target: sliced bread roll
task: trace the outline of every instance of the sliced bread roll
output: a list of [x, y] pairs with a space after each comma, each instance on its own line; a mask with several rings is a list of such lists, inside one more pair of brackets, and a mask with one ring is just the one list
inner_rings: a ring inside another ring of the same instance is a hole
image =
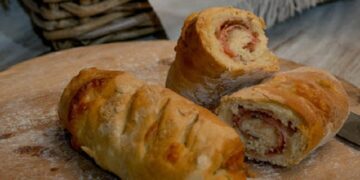
[[259, 18], [250, 12], [230, 7], [219, 7], [215, 8], [210, 8], [191, 15], [185, 20], [181, 35], [176, 46], [176, 58], [169, 71], [166, 83], [167, 87], [199, 104], [209, 108], [216, 106], [221, 96], [232, 92], [240, 88], [254, 83], [279, 70], [278, 59], [267, 49], [267, 39], [264, 33], [265, 23]]
[[339, 130], [348, 116], [349, 110], [349, 104], [347, 94], [339, 81], [330, 74], [318, 69], [305, 67], [294, 70], [277, 74], [263, 83], [252, 87], [243, 89], [221, 99], [221, 103], [217, 110], [219, 117], [235, 128], [238, 132], [245, 145], [246, 152], [246, 156], [250, 159], [269, 162], [276, 165], [285, 166], [289, 166], [297, 164], [303, 159], [312, 151], [330, 140]]
[[176, 180], [191, 179], [232, 179], [237, 180], [246, 178], [243, 146], [235, 130], [219, 119], [214, 114], [171, 91], [160, 86], [148, 85], [125, 72], [100, 70], [92, 68], [83, 70], [68, 84], [64, 91], [59, 104], [59, 116], [62, 123], [70, 133], [72, 145], [75, 149], [82, 150], [95, 160], [100, 167], [112, 172], [123, 179], [136, 180], [145, 180], [150, 179], [163, 180], [172, 179]]

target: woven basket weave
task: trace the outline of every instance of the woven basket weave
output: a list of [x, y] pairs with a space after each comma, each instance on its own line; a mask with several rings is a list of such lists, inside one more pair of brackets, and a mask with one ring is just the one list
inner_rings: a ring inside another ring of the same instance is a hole
[[124, 40], [130, 39], [154, 33], [161, 30], [161, 26], [149, 3], [144, 0], [22, 0], [23, 4], [29, 9], [30, 16], [35, 26], [41, 30], [44, 38], [51, 43], [55, 50], [85, 45], [98, 44], [108, 42]]

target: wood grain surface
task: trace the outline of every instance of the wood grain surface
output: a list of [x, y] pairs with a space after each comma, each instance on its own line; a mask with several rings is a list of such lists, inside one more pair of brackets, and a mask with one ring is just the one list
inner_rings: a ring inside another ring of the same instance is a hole
[[278, 24], [267, 30], [267, 34], [269, 38], [269, 47], [280, 57], [293, 60], [298, 63], [325, 69], [338, 76], [359, 87], [360, 85], [360, 22], [359, 18], [354, 18], [360, 16], [360, 0], [339, 0], [330, 2], [307, 11], [285, 22]]
[[[117, 70], [124, 70], [132, 73], [139, 78], [151, 83], [164, 85], [168, 68], [174, 58], [174, 42], [164, 41], [125, 43], [110, 44], [74, 49], [50, 54], [27, 61], [0, 73], [0, 163], [0, 179], [117, 179], [114, 175], [102, 170], [87, 156], [83, 153], [74, 151], [70, 146], [68, 136], [58, 122], [57, 109], [57, 104], [63, 89], [72, 77], [76, 75], [82, 68], [89, 67]], [[353, 148], [334, 138], [328, 143], [314, 152], [300, 164], [292, 168], [280, 168], [265, 164], [249, 162], [251, 168], [259, 179], [353, 179], [360, 177], [360, 151]], [[360, 90], [349, 83], [343, 82], [350, 96], [352, 110], [360, 113]], [[294, 62], [282, 60], [282, 70], [291, 69], [300, 66]]]

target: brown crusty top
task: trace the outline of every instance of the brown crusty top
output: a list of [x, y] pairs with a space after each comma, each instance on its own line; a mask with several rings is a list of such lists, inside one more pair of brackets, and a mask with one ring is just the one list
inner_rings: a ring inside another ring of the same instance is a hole
[[234, 130], [221, 121], [213, 114], [207, 110], [187, 100], [168, 89], [159, 86], [147, 85], [127, 73], [115, 71], [104, 71], [93, 68], [82, 70], [78, 76], [74, 77], [64, 91], [59, 106], [59, 113], [60, 119], [72, 136], [72, 144], [76, 149], [81, 149], [94, 159], [101, 167], [110, 171], [125, 179], [197, 179], [201, 177], [205, 179], [223, 179], [227, 178], [234, 179], [245, 179], [244, 153], [242, 143]]

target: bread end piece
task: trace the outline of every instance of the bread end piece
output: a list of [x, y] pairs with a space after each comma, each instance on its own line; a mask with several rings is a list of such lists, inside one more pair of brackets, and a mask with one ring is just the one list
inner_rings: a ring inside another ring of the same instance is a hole
[[222, 98], [219, 108], [217, 110], [219, 117], [235, 128], [241, 136], [246, 148], [246, 156], [250, 159], [269, 162], [276, 165], [285, 166], [291, 166], [297, 164], [318, 147], [326, 143], [338, 132], [345, 121], [349, 112], [349, 103], [347, 95], [341, 84], [337, 79], [327, 72], [314, 68], [304, 67], [290, 71], [278, 73], [273, 77], [258, 85], [244, 89]]
[[166, 86], [185, 97], [199, 104], [208, 108], [212, 108], [216, 106], [221, 96], [228, 94], [246, 86], [254, 84], [278, 71], [279, 67], [278, 58], [267, 48], [267, 38], [264, 32], [265, 25], [261, 18], [258, 17], [250, 12], [230, 7], [219, 7], [215, 8], [210, 8], [191, 15], [186, 19], [179, 39], [176, 48], [176, 58], [171, 67], [167, 77]]

